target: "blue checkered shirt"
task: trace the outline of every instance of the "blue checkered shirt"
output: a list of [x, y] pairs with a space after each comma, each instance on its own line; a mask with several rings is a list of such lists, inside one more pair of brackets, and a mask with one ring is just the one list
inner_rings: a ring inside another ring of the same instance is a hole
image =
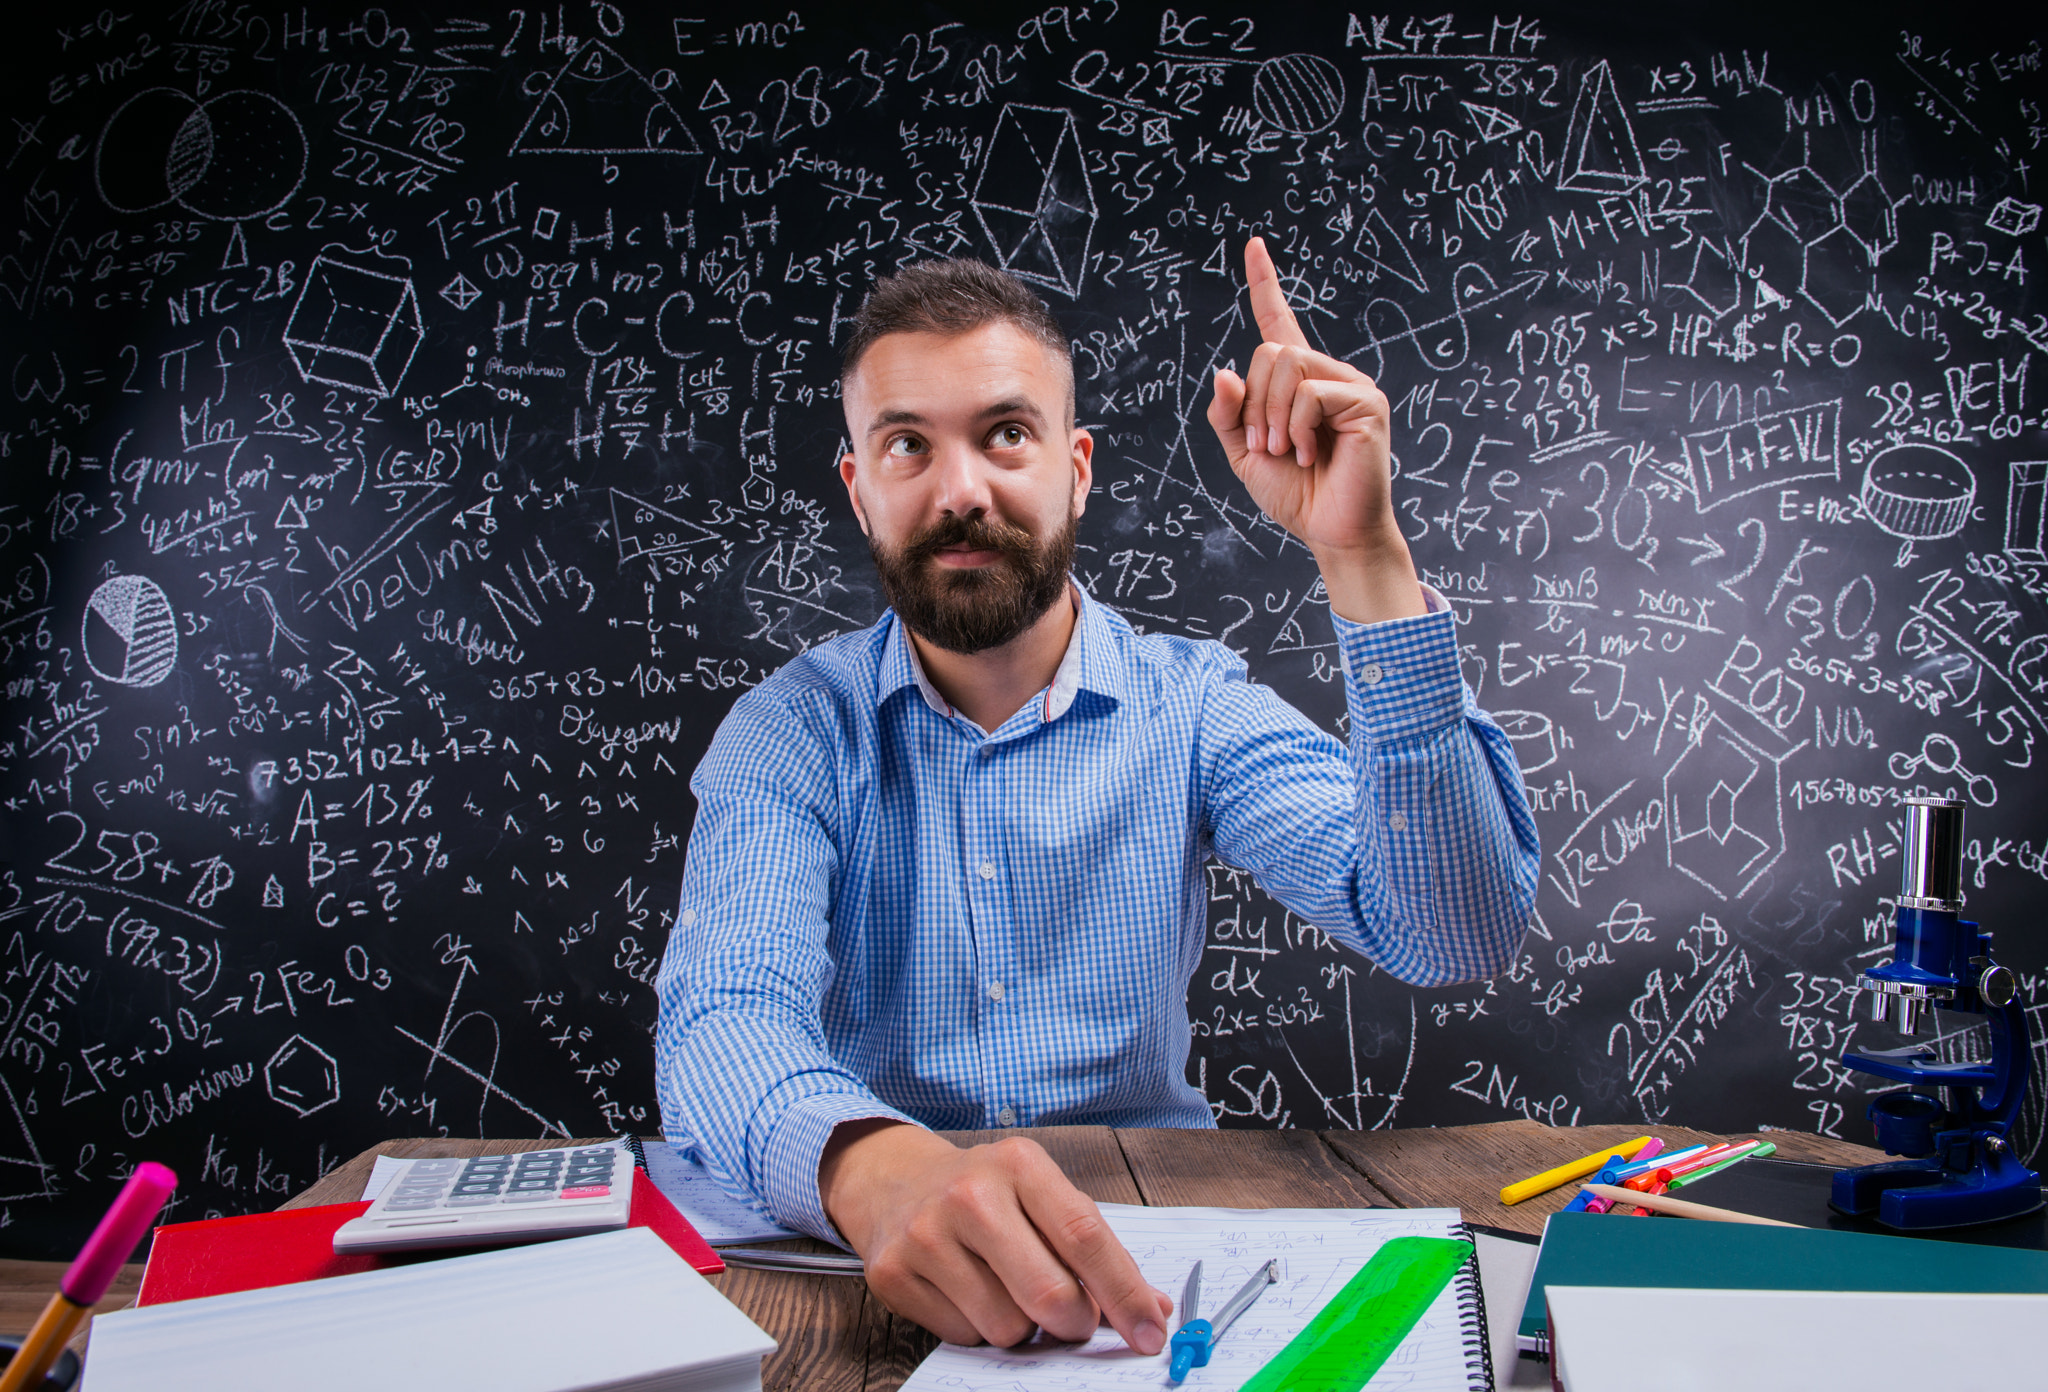
[[1075, 587], [1079, 621], [1054, 683], [990, 734], [950, 709], [927, 680], [895, 615], [803, 654], [735, 703], [691, 781], [698, 800], [676, 924], [658, 977], [657, 1082], [665, 1133], [733, 1193], [750, 1197], [785, 1225], [838, 1242], [818, 1195], [817, 1167], [834, 1127], [857, 1118], [895, 1117], [943, 1130], [1054, 1124], [1213, 1127], [1211, 1107], [1188, 1081], [1187, 987], [1205, 946], [1210, 856], [1242, 869], [1295, 913], [1404, 980], [1425, 986], [1486, 977], [1510, 965], [1535, 902], [1539, 840], [1509, 743], [1464, 686], [1449, 612], [1367, 625], [1334, 619], [1347, 685], [1350, 750], [1262, 685], [1220, 643], [1143, 634]]

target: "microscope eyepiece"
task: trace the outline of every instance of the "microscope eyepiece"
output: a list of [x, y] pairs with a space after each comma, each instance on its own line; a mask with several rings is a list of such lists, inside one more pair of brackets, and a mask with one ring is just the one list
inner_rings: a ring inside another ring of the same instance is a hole
[[1905, 906], [1955, 911], [1962, 905], [1961, 882], [1963, 854], [1964, 803], [1954, 800], [1930, 798], [1907, 798], [1902, 801], [1905, 816], [1902, 873], [1899, 903]]

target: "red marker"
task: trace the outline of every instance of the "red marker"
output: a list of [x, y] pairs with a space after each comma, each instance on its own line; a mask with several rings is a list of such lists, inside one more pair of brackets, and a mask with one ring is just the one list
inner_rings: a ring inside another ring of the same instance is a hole
[[177, 1184], [174, 1172], [159, 1163], [145, 1161], [135, 1170], [70, 1267], [11, 1362], [0, 1375], [0, 1392], [21, 1392], [40, 1383], [76, 1329], [103, 1296], [122, 1266], [151, 1226]]
[[[1639, 1191], [1651, 1195], [1662, 1195], [1667, 1192], [1668, 1182], [1659, 1180], [1646, 1188]], [[1632, 1208], [1628, 1216], [1653, 1216], [1653, 1210], [1639, 1206]]]

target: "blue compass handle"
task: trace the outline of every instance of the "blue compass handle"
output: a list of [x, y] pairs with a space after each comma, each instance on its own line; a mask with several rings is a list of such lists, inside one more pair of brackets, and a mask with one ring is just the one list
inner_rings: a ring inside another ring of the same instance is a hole
[[1210, 1322], [1204, 1319], [1195, 1319], [1187, 1322], [1172, 1336], [1170, 1378], [1174, 1382], [1182, 1381], [1192, 1367], [1206, 1366], [1210, 1360], [1213, 1343], [1213, 1331]]

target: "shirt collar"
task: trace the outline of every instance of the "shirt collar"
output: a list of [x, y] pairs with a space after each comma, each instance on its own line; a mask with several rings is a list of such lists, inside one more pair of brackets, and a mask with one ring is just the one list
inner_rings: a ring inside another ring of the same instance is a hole
[[[1041, 721], [1048, 724], [1065, 714], [1083, 688], [1117, 699], [1122, 689], [1109, 653], [1113, 638], [1105, 611], [1070, 576], [1069, 599], [1076, 609], [1076, 623], [1053, 679], [1040, 698]], [[928, 678], [903, 622], [892, 612], [890, 630], [883, 655], [878, 699], [885, 699], [906, 686], [914, 685], [928, 708], [945, 719], [956, 713]]]

